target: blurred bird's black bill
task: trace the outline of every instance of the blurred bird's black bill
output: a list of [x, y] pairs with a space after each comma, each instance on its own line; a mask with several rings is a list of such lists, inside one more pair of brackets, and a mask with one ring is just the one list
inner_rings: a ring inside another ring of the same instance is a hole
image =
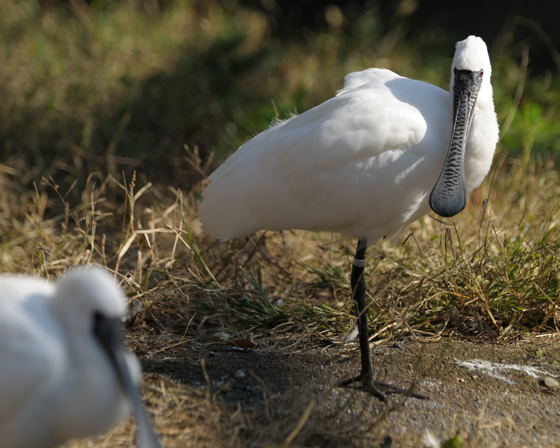
[[101, 314], [97, 313], [94, 318], [94, 333], [107, 355], [118, 379], [120, 385], [126, 395], [130, 400], [137, 427], [136, 438], [136, 443], [138, 448], [160, 448], [161, 446], [142, 403], [138, 388], [134, 382], [126, 359], [126, 349], [123, 343], [122, 324], [120, 318], [109, 318]]

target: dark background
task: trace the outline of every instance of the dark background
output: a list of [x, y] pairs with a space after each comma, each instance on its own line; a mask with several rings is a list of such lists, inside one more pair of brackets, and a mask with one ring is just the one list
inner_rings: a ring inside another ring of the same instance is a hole
[[388, 32], [397, 22], [405, 20], [403, 27], [403, 38], [412, 40], [418, 35], [436, 30], [445, 32], [451, 40], [456, 41], [462, 39], [469, 34], [479, 35], [489, 42], [493, 42], [504, 33], [512, 36], [513, 43], [530, 45], [532, 65], [537, 69], [551, 69], [558, 68], [559, 56], [556, 49], [560, 47], [559, 3], [552, 1], [547, 2], [514, 0], [508, 1], [473, 0], [453, 2], [440, 0], [414, 0], [390, 1], [356, 0], [352, 1], [336, 0], [267, 1], [257, 0], [243, 0], [242, 4], [264, 11], [273, 30], [284, 39], [301, 39], [307, 32], [328, 28], [323, 11], [329, 5], [337, 5], [344, 13], [347, 19], [345, 26], [350, 28], [354, 18], [373, 8], [379, 13], [384, 27]]
[[[218, 0], [222, 7], [234, 9], [240, 6], [256, 9], [265, 13], [270, 27], [276, 37], [289, 40], [305, 38], [306, 34], [329, 28], [324, 12], [329, 5], [336, 5], [343, 12], [346, 19], [343, 27], [351, 28], [354, 19], [372, 8], [381, 17], [383, 27], [388, 31], [402, 21], [402, 38], [413, 39], [420, 34], [437, 31], [443, 32], [452, 40], [459, 40], [470, 34], [480, 35], [488, 42], [493, 42], [500, 36], [507, 35], [511, 37], [514, 44], [528, 45], [532, 55], [532, 63], [535, 69], [558, 69], [560, 62], [560, 27], [559, 23], [560, 11], [559, 3], [555, 1], [534, 1], [512, 0], [508, 1], [474, 0], [453, 2], [442, 0], [403, 0], [397, 1], [375, 0]], [[72, 0], [64, 2], [53, 0], [40, 0], [41, 5], [45, 8], [67, 7], [72, 4], [87, 4], [97, 9], [111, 6], [112, 2], [105, 0]], [[138, 0], [153, 10], [165, 9], [174, 0]], [[207, 6], [206, 0], [195, 0], [194, 5], [203, 11]]]

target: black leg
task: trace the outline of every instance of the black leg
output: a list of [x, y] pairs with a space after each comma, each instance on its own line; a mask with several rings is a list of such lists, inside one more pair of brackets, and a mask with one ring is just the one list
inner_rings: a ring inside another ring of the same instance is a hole
[[353, 298], [355, 302], [358, 321], [359, 339], [361, 358], [361, 374], [365, 377], [373, 377], [373, 371], [370, 353], [369, 342], [369, 331], [367, 321], [367, 317], [365, 299], [365, 291], [366, 289], [364, 277], [364, 270], [366, 263], [367, 240], [359, 240], [351, 272], [351, 289]]
[[375, 381], [374, 377], [369, 344], [369, 333], [367, 321], [367, 309], [365, 301], [365, 295], [366, 287], [364, 277], [364, 270], [366, 263], [367, 240], [361, 238], [358, 242], [351, 273], [351, 285], [352, 295], [355, 301], [358, 320], [359, 339], [361, 358], [361, 373], [356, 377], [341, 382], [339, 386], [347, 386], [356, 382], [361, 382], [364, 390], [382, 401], [387, 401], [384, 393], [393, 393], [408, 394], [413, 397], [422, 399], [426, 399], [427, 397], [393, 386], [391, 384]]

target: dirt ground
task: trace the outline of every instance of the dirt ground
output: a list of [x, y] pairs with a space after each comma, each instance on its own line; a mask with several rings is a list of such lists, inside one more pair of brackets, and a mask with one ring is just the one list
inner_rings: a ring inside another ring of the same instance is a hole
[[[160, 350], [157, 339], [142, 341], [154, 349], [140, 353], [147, 378], [147, 388], [162, 390], [172, 384], [189, 390], [185, 403], [176, 403], [175, 412], [190, 404], [196, 391], [201, 391], [201, 399], [215, 407], [196, 414], [173, 430], [157, 410], [157, 402], [148, 402], [166, 446], [301, 446], [332, 447], [362, 446], [381, 447], [432, 447], [459, 435], [465, 443], [445, 446], [506, 447], [560, 447], [560, 391], [549, 378], [560, 380], [560, 336], [544, 335], [509, 343], [469, 342], [450, 339], [428, 342], [401, 340], [373, 347], [373, 355], [378, 379], [407, 387], [414, 385], [417, 391], [429, 396], [429, 401], [392, 395], [385, 405], [364, 392], [335, 386], [339, 380], [355, 375], [359, 369], [359, 350], [354, 342], [341, 346], [319, 347], [292, 340], [260, 339], [255, 343], [248, 341], [232, 342], [219, 333], [212, 344], [179, 340]], [[192, 430], [192, 421], [196, 419], [197, 431]], [[548, 377], [549, 386], [542, 383]]]

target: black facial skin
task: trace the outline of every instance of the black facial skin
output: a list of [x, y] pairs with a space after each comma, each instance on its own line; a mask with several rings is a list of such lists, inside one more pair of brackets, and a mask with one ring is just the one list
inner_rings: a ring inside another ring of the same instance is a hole
[[439, 178], [430, 195], [429, 202], [431, 208], [434, 212], [443, 217], [450, 217], [456, 215], [466, 207], [466, 191], [464, 183], [464, 158], [465, 148], [472, 121], [474, 107], [483, 76], [483, 71], [454, 70], [454, 90], [453, 95], [454, 107], [453, 128], [450, 143], [446, 160]]

